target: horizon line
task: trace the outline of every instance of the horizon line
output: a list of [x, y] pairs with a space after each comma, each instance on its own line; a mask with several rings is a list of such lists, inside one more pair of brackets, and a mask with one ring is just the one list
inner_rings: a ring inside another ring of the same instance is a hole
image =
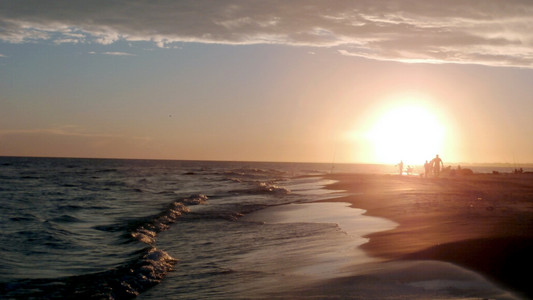
[[[165, 161], [180, 161], [203, 162], [228, 162], [251, 163], [285, 163], [308, 164], [319, 164], [340, 165], [394, 165], [394, 163], [363, 162], [323, 162], [317, 161], [313, 162], [309, 161], [291, 161], [257, 160], [250, 160], [212, 159], [188, 159], [166, 158], [148, 158], [106, 157], [87, 157], [65, 156], [54, 156], [10, 155], [0, 155], [0, 158], [38, 158], [61, 159], [91, 159], [114, 160], [142, 160]], [[513, 167], [526, 166], [533, 167], [533, 162], [521, 163], [522, 164], [506, 162], [452, 162], [444, 165], [448, 166], [454, 166], [461, 165], [470, 166], [468, 165], [477, 166], [506, 166]], [[422, 166], [423, 162], [419, 164], [412, 164], [415, 166]]]

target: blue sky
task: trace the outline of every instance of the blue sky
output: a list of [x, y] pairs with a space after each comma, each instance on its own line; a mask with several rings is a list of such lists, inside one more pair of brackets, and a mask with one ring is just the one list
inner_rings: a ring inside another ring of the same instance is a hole
[[[368, 134], [377, 121], [399, 103], [423, 103], [447, 130], [438, 152], [448, 162], [533, 162], [533, 120], [529, 117], [533, 107], [533, 5], [526, 1], [451, 1], [444, 7], [440, 1], [340, 1], [333, 4], [329, 1], [115, 1], [96, 2], [76, 1], [0, 1], [0, 155], [290, 161], [384, 162]], [[400, 145], [407, 137], [397, 145], [412, 153], [421, 145]], [[386, 159], [401, 159], [396, 148]], [[420, 153], [422, 163], [435, 153]], [[422, 144], [425, 136], [415, 137]], [[405, 116], [417, 120], [418, 116]]]

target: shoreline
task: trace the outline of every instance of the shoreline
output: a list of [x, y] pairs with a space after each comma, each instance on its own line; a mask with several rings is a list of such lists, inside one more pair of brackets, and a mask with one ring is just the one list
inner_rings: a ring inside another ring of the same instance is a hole
[[330, 174], [325, 177], [336, 181], [325, 189], [346, 191], [349, 195], [333, 199], [322, 200], [319, 202], [349, 202], [353, 207], [366, 210], [365, 215], [388, 219], [399, 224], [395, 229], [368, 234], [369, 242], [360, 247], [369, 255], [388, 261], [423, 260], [433, 260], [451, 263], [477, 272], [491, 280], [527, 298], [533, 298], [533, 287], [530, 288], [529, 277], [521, 275], [533, 267], [533, 260], [530, 256], [533, 251], [533, 176], [526, 174], [476, 174], [468, 176], [447, 177], [439, 179], [388, 175], [348, 174]]
[[[332, 229], [338, 236], [329, 242], [325, 236], [311, 248], [308, 244], [304, 247], [305, 251], [300, 252], [299, 257], [302, 261], [299, 267], [296, 263], [292, 269], [287, 271], [286, 275], [293, 274], [305, 275], [314, 280], [321, 280], [337, 278], [339, 274], [354, 264], [361, 265], [376, 262], [376, 258], [370, 256], [359, 247], [369, 240], [364, 237], [370, 233], [391, 229], [398, 225], [393, 222], [382, 218], [364, 216], [364, 210], [352, 208], [350, 203], [333, 201], [323, 202], [316, 202], [296, 203], [271, 207], [245, 215], [242, 220], [249, 222], [258, 222], [271, 225], [290, 224], [321, 224]], [[309, 271], [302, 272], [305, 268]]]

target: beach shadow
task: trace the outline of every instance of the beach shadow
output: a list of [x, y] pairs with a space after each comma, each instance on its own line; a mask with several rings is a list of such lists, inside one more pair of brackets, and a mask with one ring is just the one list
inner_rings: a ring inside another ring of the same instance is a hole
[[529, 299], [533, 299], [533, 285], [531, 285], [531, 278], [530, 273], [533, 268], [533, 238], [529, 237], [503, 237], [499, 238], [494, 238], [474, 239], [438, 245], [419, 252], [413, 253], [405, 256], [404, 259], [431, 260], [447, 261], [462, 266], [480, 273], [484, 275], [489, 279], [501, 284], [510, 289], [518, 292]]

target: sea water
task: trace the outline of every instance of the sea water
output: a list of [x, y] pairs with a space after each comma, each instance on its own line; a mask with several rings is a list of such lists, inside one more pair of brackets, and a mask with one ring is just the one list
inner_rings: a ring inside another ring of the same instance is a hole
[[230, 262], [237, 255], [252, 251], [251, 246], [263, 247], [262, 243], [284, 244], [301, 237], [326, 235], [338, 229], [330, 224], [298, 225], [267, 228], [255, 222], [240, 222], [242, 216], [267, 207], [302, 202], [308, 202], [328, 197], [320, 188], [327, 183], [318, 177], [300, 177], [306, 175], [327, 172], [330, 166], [317, 164], [291, 164], [134, 160], [32, 158], [1, 157], [0, 162], [0, 272], [0, 297], [27, 298], [60, 298], [75, 295], [83, 297], [108, 298], [121, 298], [139, 295], [166, 280], [172, 271], [172, 295], [195, 298], [199, 291], [207, 297], [211, 289], [215, 295], [224, 286], [234, 286], [238, 280]]
[[[330, 182], [319, 175], [332, 172], [332, 165], [326, 164], [265, 163], [139, 160], [32, 158], [0, 157], [0, 299], [54, 299], [69, 298], [120, 299], [136, 297], [143, 299], [183, 299], [294, 298], [294, 291], [325, 280], [356, 273], [352, 267], [372, 262], [358, 247], [365, 241], [364, 234], [396, 226], [391, 221], [364, 216], [363, 211], [351, 208], [343, 203], [310, 203], [319, 200], [341, 196], [344, 192], [322, 189]], [[394, 173], [394, 166], [360, 165], [337, 165], [334, 172]], [[374, 266], [369, 273], [384, 269]]]

